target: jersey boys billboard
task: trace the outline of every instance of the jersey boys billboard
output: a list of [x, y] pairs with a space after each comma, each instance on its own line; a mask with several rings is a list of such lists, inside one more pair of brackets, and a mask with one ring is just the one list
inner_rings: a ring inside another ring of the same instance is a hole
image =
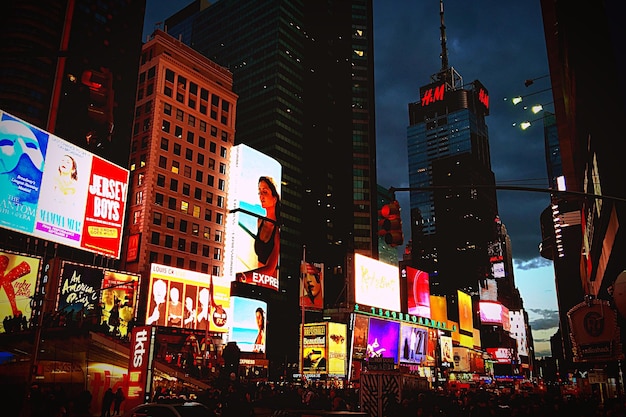
[[8, 114], [0, 110], [0, 226], [40, 238], [111, 257], [119, 258], [129, 175], [128, 171], [58, 137]]

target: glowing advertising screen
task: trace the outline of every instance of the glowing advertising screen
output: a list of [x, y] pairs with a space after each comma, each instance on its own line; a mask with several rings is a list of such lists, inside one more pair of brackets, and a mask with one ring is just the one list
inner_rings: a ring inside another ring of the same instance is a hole
[[431, 295], [430, 298], [431, 316], [430, 318], [435, 321], [446, 322], [448, 317], [447, 312], [447, 299], [443, 296], [435, 296]]
[[229, 338], [230, 341], [234, 341], [242, 352], [247, 352], [266, 353], [266, 347], [267, 303], [259, 300], [236, 296], [231, 297], [231, 307], [230, 311], [231, 319]]
[[229, 211], [226, 227], [225, 264], [225, 275], [231, 279], [276, 290], [279, 288], [278, 267], [280, 252], [280, 208], [282, 168], [278, 161], [241, 143], [231, 148], [227, 207]]
[[400, 304], [400, 295], [399, 274], [398, 267], [387, 264], [359, 254], [355, 254], [355, 303], [397, 311], [401, 311]]
[[328, 353], [328, 373], [332, 375], [345, 376], [347, 367], [347, 328], [346, 324], [330, 322], [328, 324], [328, 339], [327, 343]]
[[0, 110], [0, 135], [4, 141], [0, 149], [0, 226], [47, 240], [112, 257], [119, 258], [128, 184], [128, 171], [58, 137]]
[[408, 363], [419, 364], [425, 361], [427, 352], [427, 347], [428, 335], [427, 330], [428, 329], [407, 324], [401, 324], [400, 331], [400, 362]]
[[431, 318], [430, 296], [429, 277], [428, 273], [411, 267], [406, 267], [407, 277], [407, 293], [408, 313], [422, 317]]
[[502, 262], [496, 262], [491, 264], [492, 274], [493, 278], [503, 278], [506, 276], [505, 272], [504, 263]]
[[451, 336], [444, 336], [439, 336], [440, 340], [440, 348], [441, 358], [442, 362], [453, 363], [453, 342]]
[[152, 325], [204, 330], [208, 329], [213, 332], [227, 332], [230, 324], [228, 314], [230, 307], [230, 280], [224, 278], [173, 267], [153, 263], [151, 267], [146, 318], [146, 325]]
[[99, 268], [63, 261], [61, 269], [61, 275], [58, 298], [57, 309], [64, 312], [84, 312], [95, 309], [100, 300], [100, 293], [102, 286], [104, 271]]
[[327, 327], [326, 323], [309, 323], [303, 325], [302, 350], [302, 373], [309, 374], [316, 374], [327, 373]]
[[501, 304], [497, 302], [485, 301], [479, 301], [480, 316], [481, 322], [485, 324], [495, 324], [504, 325], [503, 319], [506, 315], [506, 321], [509, 321], [508, 313], [508, 309]]
[[508, 348], [501, 347], [499, 348], [486, 348], [487, 353], [489, 353], [498, 364], [511, 364], [513, 355], [512, 349]]
[[357, 360], [361, 360], [366, 357], [367, 349], [368, 333], [369, 321], [368, 317], [358, 314], [353, 315], [354, 319], [353, 339], [352, 348], [352, 355], [353, 359]]
[[473, 317], [472, 300], [470, 295], [458, 290], [457, 291], [458, 297], [459, 319], [459, 325], [460, 329], [473, 333]]
[[102, 314], [101, 323], [106, 324], [112, 334], [118, 334], [122, 336], [127, 336], [128, 332], [128, 323], [135, 315], [135, 308], [138, 297], [137, 290], [139, 287], [139, 276], [131, 274], [115, 271], [105, 270], [103, 279], [101, 296]]
[[130, 346], [128, 372], [128, 388], [125, 402], [127, 402], [126, 407], [130, 408], [136, 405], [149, 401], [152, 384], [152, 376], [154, 349], [155, 328], [148, 326], [141, 326], [133, 328], [130, 339]]
[[[24, 317], [27, 324], [30, 319], [32, 314], [31, 305], [31, 299], [35, 294], [37, 286], [37, 279], [41, 265], [41, 259], [4, 251], [0, 251], [0, 317], [4, 318], [9, 317], [13, 319], [20, 316]], [[0, 328], [2, 332], [7, 332], [13, 329], [4, 328], [4, 322], [0, 322]], [[20, 323], [16, 320], [10, 323], [14, 324], [13, 330], [17, 330], [17, 327]]]
[[301, 268], [300, 291], [300, 307], [309, 310], [322, 310], [324, 307], [324, 264], [316, 263], [312, 263], [301, 261]]
[[398, 349], [400, 334], [400, 323], [391, 321], [370, 318], [368, 335], [367, 356], [368, 358], [377, 357], [382, 357], [393, 358], [396, 363], [398, 362]]

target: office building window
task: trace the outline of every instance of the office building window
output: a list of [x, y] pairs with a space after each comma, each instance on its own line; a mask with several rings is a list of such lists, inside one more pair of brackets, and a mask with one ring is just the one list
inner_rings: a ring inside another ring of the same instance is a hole
[[175, 218], [172, 216], [167, 216], [166, 219], [166, 227], [170, 229], [174, 229], [175, 225]]
[[173, 236], [171, 235], [165, 235], [165, 242], [164, 246], [168, 248], [173, 248]]
[[156, 225], [161, 225], [162, 221], [162, 213], [156, 212], [154, 212], [153, 215], [153, 224]]
[[151, 241], [150, 239], [151, 244], [158, 245], [159, 245], [160, 237], [160, 233], [158, 232], [153, 231], [151, 235]]
[[163, 257], [163, 264], [171, 267], [172, 259], [171, 255], [167, 254], [164, 254]]

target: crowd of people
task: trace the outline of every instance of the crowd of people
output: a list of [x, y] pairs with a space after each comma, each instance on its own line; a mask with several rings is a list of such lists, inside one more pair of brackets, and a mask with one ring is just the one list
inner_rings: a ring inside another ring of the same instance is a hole
[[[433, 390], [404, 390], [401, 395], [389, 393], [382, 397], [383, 416], [391, 417], [621, 417], [626, 416], [626, 400], [622, 397], [601, 400], [597, 395], [565, 396], [557, 392], [536, 392], [518, 391], [498, 392], [480, 388], [460, 391]], [[307, 410], [346, 411], [369, 411], [361, 407], [358, 389], [352, 388], [345, 389], [320, 385], [253, 383], [239, 382], [232, 373], [229, 380], [216, 382], [211, 388], [197, 392], [192, 391], [187, 387], [176, 389], [165, 386], [155, 388], [151, 401], [176, 403], [195, 400], [206, 405], [215, 417], [297, 417]], [[47, 416], [62, 417], [111, 416], [120, 413], [120, 405], [124, 400], [123, 393], [108, 392], [101, 411], [89, 409], [92, 398], [89, 391], [84, 391], [73, 397], [66, 395], [61, 388], [40, 387], [34, 384], [30, 398], [33, 417]]]

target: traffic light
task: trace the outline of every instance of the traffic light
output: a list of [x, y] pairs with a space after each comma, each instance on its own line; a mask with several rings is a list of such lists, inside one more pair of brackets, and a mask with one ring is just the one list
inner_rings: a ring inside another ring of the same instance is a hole
[[403, 244], [403, 237], [402, 224], [400, 210], [400, 206], [397, 200], [395, 200], [381, 207], [380, 214], [382, 218], [379, 221], [379, 235], [384, 237], [386, 243], [393, 247], [398, 246]]

